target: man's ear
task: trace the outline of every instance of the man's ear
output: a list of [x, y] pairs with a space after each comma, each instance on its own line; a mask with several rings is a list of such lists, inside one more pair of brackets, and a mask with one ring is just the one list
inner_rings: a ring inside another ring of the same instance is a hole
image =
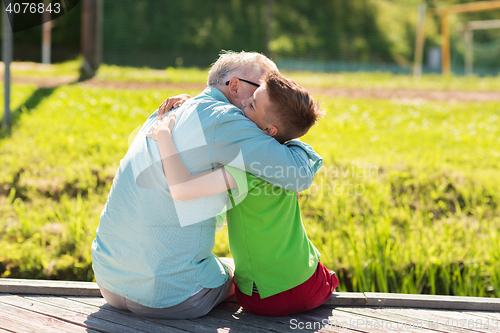
[[238, 91], [240, 84], [239, 79], [235, 77], [234, 77], [228, 81], [228, 85], [227, 83], [229, 93], [233, 98], [237, 98], [238, 96]]
[[278, 131], [277, 127], [273, 125], [271, 125], [263, 131], [269, 136], [273, 137], [277, 135]]

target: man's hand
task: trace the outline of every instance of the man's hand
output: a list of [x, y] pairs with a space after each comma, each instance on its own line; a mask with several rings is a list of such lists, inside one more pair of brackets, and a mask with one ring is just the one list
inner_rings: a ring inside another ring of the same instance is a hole
[[187, 94], [181, 94], [176, 96], [167, 98], [160, 106], [158, 110], [158, 119], [160, 120], [164, 118], [169, 111], [173, 108], [175, 109], [181, 105], [187, 100], [191, 98], [191, 96]]
[[157, 141], [161, 135], [171, 135], [176, 120], [176, 116], [175, 112], [171, 112], [169, 115], [168, 119], [158, 121], [151, 129], [152, 131], [151, 133], [147, 133], [146, 136], [152, 138]]

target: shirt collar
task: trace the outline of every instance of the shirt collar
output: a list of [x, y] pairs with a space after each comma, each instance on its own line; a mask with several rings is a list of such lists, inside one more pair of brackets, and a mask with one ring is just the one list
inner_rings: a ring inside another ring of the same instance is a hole
[[214, 87], [208, 87], [202, 92], [212, 97], [217, 100], [231, 104], [221, 91]]

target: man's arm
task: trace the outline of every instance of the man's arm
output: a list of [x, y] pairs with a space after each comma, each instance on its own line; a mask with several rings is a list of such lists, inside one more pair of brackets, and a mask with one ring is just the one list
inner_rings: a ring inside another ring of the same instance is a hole
[[171, 109], [175, 109], [181, 105], [186, 101], [191, 98], [191, 96], [187, 94], [182, 94], [168, 98], [159, 106], [158, 111], [158, 119], [160, 120], [164, 118]]
[[230, 108], [227, 112], [221, 113], [214, 129], [213, 143], [215, 147], [213, 154], [215, 163], [227, 165], [234, 156], [235, 145], [243, 158], [243, 165], [237, 167], [273, 184], [295, 192], [305, 190], [311, 186], [314, 175], [322, 164], [322, 158], [308, 145], [299, 141], [291, 141], [283, 146], [273, 138], [261, 131], [254, 123], [247, 119], [238, 108]]

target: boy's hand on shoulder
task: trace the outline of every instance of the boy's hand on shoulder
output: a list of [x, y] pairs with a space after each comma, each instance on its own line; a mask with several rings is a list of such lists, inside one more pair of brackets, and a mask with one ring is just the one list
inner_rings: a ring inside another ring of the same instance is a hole
[[175, 112], [171, 112], [168, 118], [164, 120], [159, 120], [156, 124], [152, 126], [151, 131], [151, 132], [146, 134], [146, 136], [152, 138], [157, 141], [160, 136], [165, 135], [171, 135], [176, 120], [176, 116]]

